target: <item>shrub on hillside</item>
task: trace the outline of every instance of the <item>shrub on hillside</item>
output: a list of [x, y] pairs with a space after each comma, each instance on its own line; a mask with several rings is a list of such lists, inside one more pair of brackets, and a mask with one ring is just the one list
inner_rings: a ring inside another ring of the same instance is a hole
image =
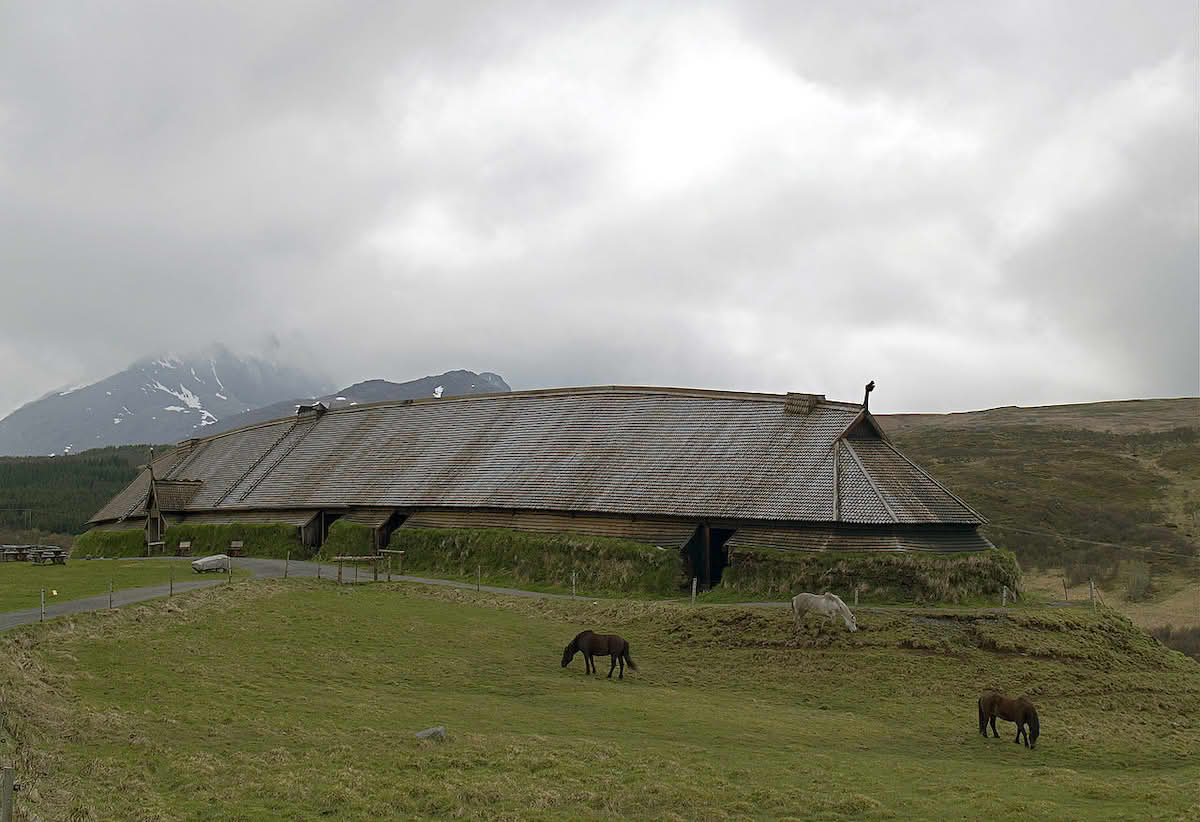
[[1150, 630], [1152, 636], [1164, 645], [1200, 661], [1200, 627], [1177, 629], [1170, 625], [1165, 625]]
[[1064, 570], [1068, 583], [1071, 587], [1087, 583], [1090, 578], [1098, 584], [1111, 582], [1119, 576], [1121, 565], [1120, 555], [1116, 550], [1099, 546], [1086, 549], [1072, 551], [1066, 555]]
[[145, 532], [140, 529], [117, 531], [105, 531], [91, 530], [74, 538], [71, 553], [73, 558], [80, 558], [88, 556], [103, 557], [128, 557], [145, 555]]
[[960, 602], [983, 596], [1000, 596], [1004, 586], [1013, 591], [1020, 591], [1020, 569], [1012, 552], [1000, 550], [955, 554], [880, 552], [808, 552], [758, 548], [737, 550], [722, 577], [721, 587], [751, 596], [785, 597], [801, 591], [820, 592], [828, 590], [845, 597], [856, 589], [874, 601]]
[[1144, 562], [1136, 561], [1129, 563], [1126, 575], [1126, 598], [1130, 601], [1141, 601], [1150, 598], [1154, 591], [1149, 564]]
[[404, 571], [474, 578], [477, 565], [491, 578], [520, 583], [569, 587], [575, 571], [578, 589], [593, 592], [676, 594], [684, 582], [679, 552], [619, 539], [569, 534], [542, 534], [499, 529], [400, 528], [393, 532], [389, 547], [405, 551]]

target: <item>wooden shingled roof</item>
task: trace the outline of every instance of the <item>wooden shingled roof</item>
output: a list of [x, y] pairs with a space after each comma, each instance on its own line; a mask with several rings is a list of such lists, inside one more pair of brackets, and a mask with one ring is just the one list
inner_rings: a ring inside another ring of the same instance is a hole
[[[189, 490], [180, 511], [213, 511], [339, 508], [480, 508], [809, 523], [834, 521], [834, 443], [838, 440], [838, 521], [866, 524], [981, 524], [982, 517], [897, 452], [860, 405], [828, 401], [816, 395], [777, 395], [660, 388], [606, 386], [383, 403], [299, 415], [183, 443], [169, 456], [155, 462], [155, 477]], [[97, 524], [136, 514], [137, 500], [145, 500], [148, 478], [145, 473], [92, 518]]]

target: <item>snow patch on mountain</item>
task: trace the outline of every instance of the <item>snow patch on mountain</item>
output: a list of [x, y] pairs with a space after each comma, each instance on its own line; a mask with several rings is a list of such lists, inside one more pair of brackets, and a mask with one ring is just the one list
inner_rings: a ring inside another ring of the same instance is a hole
[[181, 384], [179, 393], [168, 388], [156, 380], [153, 383], [153, 387], [174, 396], [180, 400], [187, 406], [194, 409], [201, 409], [202, 405], [198, 396]]

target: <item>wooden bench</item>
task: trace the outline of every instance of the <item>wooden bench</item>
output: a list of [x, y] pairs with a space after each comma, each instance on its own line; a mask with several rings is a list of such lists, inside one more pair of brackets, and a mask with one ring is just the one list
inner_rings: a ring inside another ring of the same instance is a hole
[[175, 556], [191, 556], [191, 541], [180, 541], [177, 546], [175, 553]]
[[240, 540], [234, 540], [230, 542], [230, 546], [228, 552], [228, 556], [245, 556], [244, 542]]

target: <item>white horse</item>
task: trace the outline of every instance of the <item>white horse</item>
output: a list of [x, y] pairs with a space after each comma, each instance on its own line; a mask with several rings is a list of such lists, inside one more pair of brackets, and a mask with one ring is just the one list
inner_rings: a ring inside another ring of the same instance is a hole
[[857, 631], [856, 619], [850, 610], [838, 596], [826, 591], [823, 595], [808, 593], [801, 593], [792, 598], [791, 604], [794, 629], [798, 631], [802, 616], [810, 612], [829, 617], [831, 622], [835, 620], [837, 616], [841, 616], [848, 630], [852, 632]]

